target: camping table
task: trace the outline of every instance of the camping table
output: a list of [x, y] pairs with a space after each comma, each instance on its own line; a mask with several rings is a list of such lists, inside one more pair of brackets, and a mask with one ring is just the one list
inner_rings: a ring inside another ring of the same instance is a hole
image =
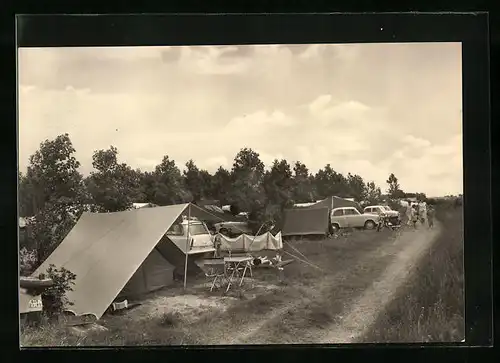
[[232, 282], [239, 270], [244, 266], [242, 274], [240, 279], [239, 286], [241, 286], [247, 271], [247, 269], [250, 273], [250, 277], [253, 278], [252, 267], [251, 261], [252, 263], [253, 258], [249, 256], [232, 256], [228, 257], [224, 257], [224, 262], [225, 266], [224, 266], [227, 276], [227, 271], [232, 270], [232, 271], [228, 278], [228, 285], [226, 291], [227, 292], [231, 286]]

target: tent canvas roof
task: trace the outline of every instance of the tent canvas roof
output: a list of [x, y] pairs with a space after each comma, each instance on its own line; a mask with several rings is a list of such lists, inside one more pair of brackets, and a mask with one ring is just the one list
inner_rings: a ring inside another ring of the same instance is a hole
[[[97, 318], [101, 317], [108, 307], [175, 221], [184, 213], [190, 204], [180, 204], [169, 206], [150, 208], [144, 208], [121, 212], [109, 213], [83, 213], [76, 225], [56, 249], [38, 268], [31, 276], [37, 276], [41, 273], [46, 271], [51, 263], [57, 268], [64, 267], [76, 275], [75, 286], [67, 294], [68, 299], [75, 304], [70, 307], [70, 311], [77, 315], [94, 314]], [[202, 219], [215, 218], [200, 208], [191, 204], [191, 215]]]

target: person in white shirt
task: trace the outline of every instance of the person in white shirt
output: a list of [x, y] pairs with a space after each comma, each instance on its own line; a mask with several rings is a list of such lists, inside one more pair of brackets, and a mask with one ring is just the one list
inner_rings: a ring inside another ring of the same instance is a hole
[[419, 212], [420, 221], [422, 225], [424, 225], [426, 221], [427, 211], [427, 207], [425, 202], [423, 201], [421, 202], [420, 202], [418, 206]]
[[410, 201], [408, 201], [408, 204], [406, 206], [406, 223], [409, 227], [411, 225], [412, 221], [412, 209], [413, 209]]

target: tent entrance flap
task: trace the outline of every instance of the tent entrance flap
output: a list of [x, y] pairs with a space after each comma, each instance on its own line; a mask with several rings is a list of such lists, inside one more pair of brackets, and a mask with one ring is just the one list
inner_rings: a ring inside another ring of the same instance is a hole
[[117, 297], [118, 298], [136, 298], [140, 296], [157, 290], [170, 285], [174, 282], [173, 277], [175, 266], [166, 260], [159, 251], [155, 247], [143, 263], [126, 284]]

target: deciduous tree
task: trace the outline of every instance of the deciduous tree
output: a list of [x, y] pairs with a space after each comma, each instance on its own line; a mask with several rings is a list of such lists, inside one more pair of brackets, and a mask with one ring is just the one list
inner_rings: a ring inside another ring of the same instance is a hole
[[201, 169], [201, 170], [195, 165], [193, 160], [189, 160], [186, 164], [186, 168], [183, 173], [185, 181], [186, 186], [188, 190], [192, 195], [193, 201], [197, 201], [208, 198], [212, 196], [212, 177], [208, 171]]
[[366, 199], [367, 189], [367, 187], [362, 177], [358, 175], [357, 174], [353, 175], [350, 173], [348, 173], [347, 178], [347, 182], [349, 190], [349, 194], [358, 202], [360, 202]]
[[325, 198], [330, 196], [334, 196], [345, 197], [349, 195], [349, 190], [346, 178], [342, 174], [337, 172], [333, 170], [330, 164], [327, 164], [324, 168], [319, 170], [315, 177], [315, 183], [318, 194], [320, 198]]
[[309, 172], [307, 166], [299, 161], [297, 161], [294, 166], [293, 171], [293, 189], [292, 198], [296, 203], [300, 203], [311, 202], [315, 200], [314, 185], [314, 178]]
[[[82, 177], [78, 170], [80, 164], [74, 156], [75, 150], [68, 134], [63, 134], [52, 140], [46, 140], [40, 144], [40, 148], [31, 156], [26, 176], [21, 181], [27, 188], [21, 191], [20, 199], [26, 201], [27, 214], [33, 213], [35, 218], [29, 229], [28, 238], [32, 239], [36, 248], [38, 264], [42, 262], [59, 244], [74, 225], [89, 199]], [[31, 204], [26, 200], [31, 199]], [[26, 191], [29, 196], [24, 195]]]
[[279, 161], [275, 159], [271, 168], [264, 176], [264, 187], [268, 203], [277, 205], [283, 207], [291, 200], [293, 188], [293, 175], [290, 166], [286, 160]]
[[231, 176], [233, 186], [232, 186], [230, 198], [233, 203], [237, 204], [240, 210], [250, 212], [255, 209], [265, 208], [265, 192], [263, 187], [264, 169], [264, 165], [260, 158], [258, 153], [249, 148], [244, 148], [239, 151], [234, 160]]
[[231, 203], [231, 194], [232, 184], [231, 173], [227, 170], [221, 166], [215, 173], [212, 178], [211, 189], [211, 193], [212, 197], [220, 201], [221, 204], [223, 205]]
[[138, 201], [134, 198], [140, 198], [139, 194], [141, 177], [138, 171], [134, 170], [125, 163], [118, 163], [118, 149], [112, 145], [109, 149], [94, 151], [92, 164], [95, 169], [86, 180], [88, 189], [93, 199], [93, 203], [99, 207], [101, 211], [110, 212], [123, 211], [131, 208], [133, 202]]
[[144, 192], [148, 201], [161, 206], [188, 202], [192, 200], [192, 197], [185, 185], [183, 177], [180, 170], [176, 165], [174, 160], [171, 160], [167, 155], [163, 157], [161, 164], [157, 165], [154, 172], [145, 174], [143, 178], [143, 186]]
[[400, 188], [399, 181], [398, 183], [398, 178], [392, 173], [391, 173], [388, 178], [386, 182], [388, 185], [388, 192], [389, 196], [391, 199], [395, 199], [404, 197], [404, 193]]
[[380, 187], [377, 187], [375, 183], [371, 181], [366, 184], [366, 201], [370, 204], [378, 204], [381, 200], [381, 195], [382, 195]]

